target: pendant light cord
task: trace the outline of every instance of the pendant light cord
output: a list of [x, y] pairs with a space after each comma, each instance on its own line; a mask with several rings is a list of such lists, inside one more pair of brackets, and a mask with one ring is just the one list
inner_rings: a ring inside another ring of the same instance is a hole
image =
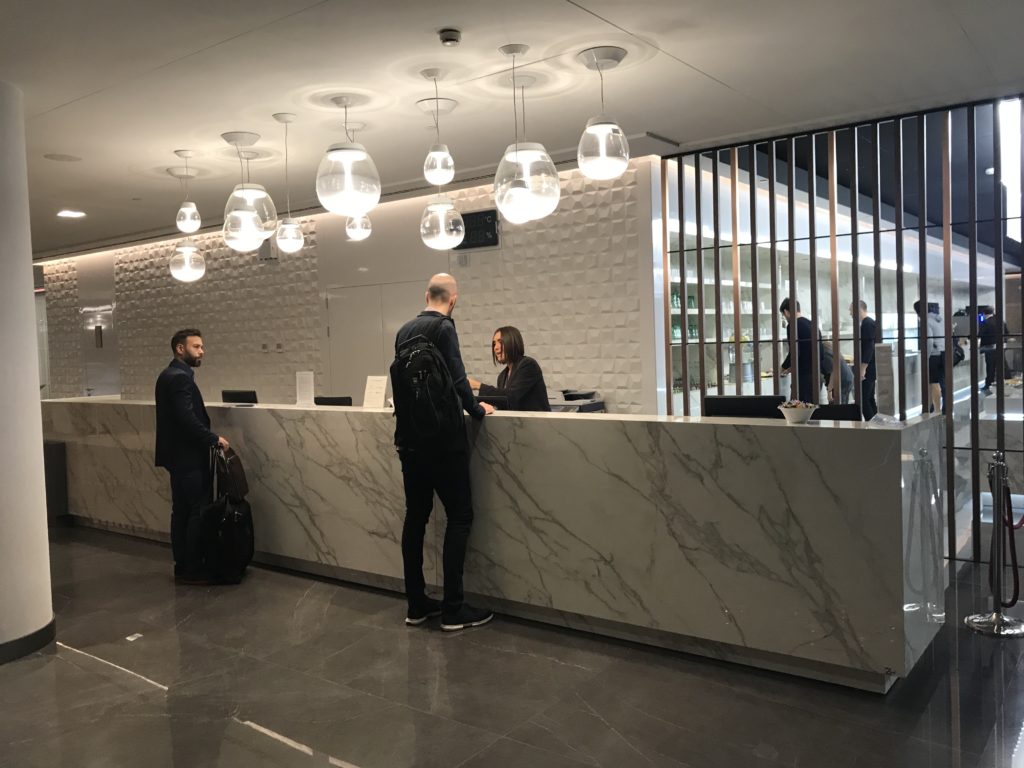
[[235, 146], [240, 165], [240, 169], [241, 185], [244, 190], [245, 187], [245, 167], [243, 163], [240, 146], [236, 142]]
[[433, 78], [435, 92], [434, 117], [436, 137], [436, 143], [440, 145], [439, 114], [439, 94], [437, 78]]
[[601, 114], [604, 115], [605, 113], [605, 100], [604, 83], [602, 67], [598, 64], [597, 69], [600, 79], [601, 110]]
[[185, 197], [185, 202], [189, 201], [189, 175], [188, 156], [184, 157], [185, 165], [184, 185]]
[[516, 60], [515, 53], [512, 56], [512, 83], [513, 101], [514, 123], [514, 138], [516, 149], [518, 149], [518, 111], [516, 101], [516, 72], [515, 68]]
[[288, 123], [284, 123], [285, 129], [285, 165], [286, 187], [286, 201], [287, 217], [291, 220], [290, 199], [289, 159], [288, 144]]
[[353, 136], [349, 131], [348, 122], [348, 106], [346, 103], [344, 106], [344, 127], [345, 133], [347, 138], [350, 143], [355, 143]]
[[524, 139], [526, 138], [527, 132], [527, 128], [525, 106], [525, 86], [520, 86], [521, 96], [522, 109], [523, 125]]

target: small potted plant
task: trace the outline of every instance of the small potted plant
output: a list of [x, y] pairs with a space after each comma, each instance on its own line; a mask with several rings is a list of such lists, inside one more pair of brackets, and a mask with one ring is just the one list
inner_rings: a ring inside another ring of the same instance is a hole
[[805, 424], [810, 420], [817, 406], [813, 404], [804, 402], [797, 400], [790, 400], [778, 406], [786, 420], [790, 425]]

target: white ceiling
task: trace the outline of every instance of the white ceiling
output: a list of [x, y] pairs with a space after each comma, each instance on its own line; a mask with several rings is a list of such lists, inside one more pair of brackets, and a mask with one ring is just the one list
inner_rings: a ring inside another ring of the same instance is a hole
[[[237, 161], [218, 135], [229, 130], [258, 131], [267, 159], [252, 163], [253, 180], [266, 184], [280, 207], [284, 208], [283, 127], [270, 118], [273, 112], [295, 112], [290, 143], [293, 210], [316, 206], [313, 179], [323, 149], [341, 138], [341, 111], [318, 103], [325, 93], [364, 93], [370, 103], [351, 112], [351, 120], [367, 123], [358, 136], [374, 156], [387, 192], [422, 187], [421, 163], [433, 135], [415, 101], [432, 95], [432, 86], [417, 73], [434, 65], [447, 70], [440, 93], [461, 103], [441, 128], [460, 170], [456, 180], [490, 175], [513, 130], [506, 61], [496, 50], [510, 41], [531, 45], [523, 68], [539, 80], [527, 93], [528, 135], [562, 157], [571, 156], [586, 119], [599, 111], [597, 77], [576, 62], [575, 53], [591, 45], [616, 44], [630, 51], [622, 67], [606, 75], [608, 110], [632, 137], [648, 133], [668, 138], [685, 148], [963, 101], [1024, 91], [1024, 48], [1019, 43], [1024, 5], [1006, 0], [690, 0], [467, 0], [350, 2], [346, 0], [95, 0], [5, 0], [0, 29], [0, 79], [19, 85], [25, 96], [34, 252], [37, 257], [174, 231], [173, 218], [180, 201], [178, 183], [163, 170], [179, 163], [172, 150], [193, 148], [200, 174], [191, 186], [205, 223], [217, 224], [238, 173]], [[435, 32], [446, 25], [461, 28], [464, 42], [454, 49], [440, 46]], [[56, 219], [62, 206], [86, 210], [85, 220]], [[80, 156], [83, 161], [69, 164], [42, 159], [47, 152]], [[633, 140], [644, 151], [669, 149], [669, 145]]]

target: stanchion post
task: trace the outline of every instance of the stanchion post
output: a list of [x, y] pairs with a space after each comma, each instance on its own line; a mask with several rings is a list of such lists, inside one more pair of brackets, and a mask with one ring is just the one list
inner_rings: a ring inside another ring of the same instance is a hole
[[[1005, 507], [1008, 490], [1008, 475], [1003, 453], [996, 451], [992, 457], [992, 461], [989, 465], [989, 478], [992, 500], [992, 520], [991, 573], [993, 612], [971, 615], [964, 618], [965, 624], [971, 629], [984, 635], [1006, 637], [1024, 636], [1024, 622], [1003, 615], [1003, 591], [1002, 586], [1004, 565], [1003, 556], [1005, 533]], [[1009, 535], [1013, 535], [1012, 528]]]

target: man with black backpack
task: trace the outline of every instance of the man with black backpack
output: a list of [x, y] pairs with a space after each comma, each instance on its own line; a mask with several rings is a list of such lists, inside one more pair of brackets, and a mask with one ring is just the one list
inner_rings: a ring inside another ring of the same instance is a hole
[[[470, 486], [468, 446], [463, 410], [479, 420], [494, 410], [490, 405], [477, 403], [468, 384], [452, 314], [458, 297], [458, 285], [451, 275], [440, 273], [431, 278], [426, 293], [426, 309], [400, 329], [395, 341], [396, 357], [390, 369], [396, 416], [395, 444], [401, 461], [406, 499], [406, 513], [402, 537], [405, 584], [408, 603], [406, 625], [417, 626], [440, 614], [442, 631], [454, 631], [485, 624], [493, 618], [493, 612], [468, 605], [463, 598], [463, 569], [473, 516]], [[443, 551], [444, 598], [442, 603], [426, 595], [423, 571], [423, 550], [425, 531], [432, 509], [435, 490], [445, 508], [447, 520]]]

